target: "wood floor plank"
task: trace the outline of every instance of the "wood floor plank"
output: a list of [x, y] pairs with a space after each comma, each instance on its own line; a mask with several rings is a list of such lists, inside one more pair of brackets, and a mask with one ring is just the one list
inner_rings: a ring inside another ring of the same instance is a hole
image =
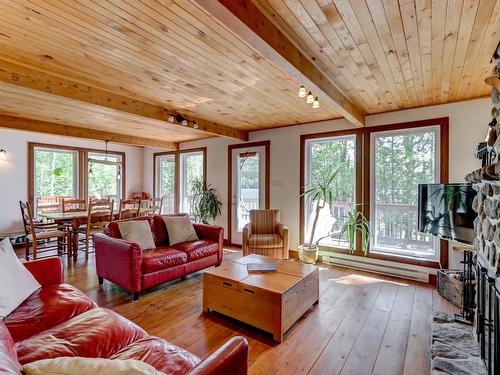
[[407, 284], [399, 284], [397, 293], [386, 330], [384, 335], [373, 371], [373, 375], [398, 375], [403, 373], [405, 360], [406, 351], [411, 321], [415, 288], [414, 283], [410, 282]]
[[403, 372], [404, 375], [420, 375], [430, 373], [430, 367], [431, 327], [432, 314], [433, 294], [433, 288], [427, 284], [417, 284], [414, 297], [413, 305], [412, 318], [405, 360], [405, 364]]
[[[129, 293], [107, 281], [99, 287], [95, 271], [94, 257], [92, 255], [87, 263], [80, 257], [75, 264], [65, 267], [65, 281], [74, 285], [86, 293], [101, 306], [109, 308], [131, 320], [153, 335], [161, 337], [190, 351], [202, 358], [206, 357], [231, 337], [238, 335], [246, 337], [249, 343], [249, 375], [335, 374], [352, 375], [377, 374], [381, 375], [412, 374], [424, 375], [428, 373], [430, 361], [430, 325], [433, 309], [452, 313], [458, 310], [436, 293], [435, 287], [402, 279], [327, 265], [320, 265], [320, 303], [311, 308], [286, 334], [282, 344], [275, 343], [270, 334], [216, 313], [206, 314], [202, 311], [202, 272], [142, 292], [138, 302], [133, 303]], [[241, 256], [241, 251], [225, 251], [224, 262], [231, 261]]]

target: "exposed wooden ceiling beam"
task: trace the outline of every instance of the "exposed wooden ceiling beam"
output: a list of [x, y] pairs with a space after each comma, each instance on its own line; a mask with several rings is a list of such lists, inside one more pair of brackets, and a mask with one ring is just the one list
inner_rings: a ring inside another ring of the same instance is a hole
[[[167, 127], [176, 127], [180, 125], [167, 122], [168, 110], [160, 106], [133, 99], [104, 90], [77, 82], [69, 80], [63, 77], [57, 76], [36, 70], [0, 59], [0, 81], [11, 84], [85, 102], [116, 110], [157, 120], [163, 121]], [[248, 132], [209, 121], [204, 120], [198, 117], [188, 116], [181, 113], [188, 120], [195, 121], [198, 125], [198, 129], [193, 129], [194, 132], [202, 131], [214, 135], [248, 141]], [[177, 113], [174, 109], [169, 113]]]
[[66, 125], [29, 119], [11, 116], [0, 115], [0, 128], [6, 128], [34, 132], [51, 134], [71, 137], [84, 138], [98, 140], [109, 140], [110, 142], [137, 146], [154, 147], [161, 148], [167, 150], [177, 150], [177, 144], [172, 142], [114, 133], [79, 127], [70, 126]]
[[302, 83], [325, 103], [356, 126], [364, 126], [364, 114], [337, 88], [335, 84], [314, 65], [266, 16], [251, 0], [193, 0], [216, 19], [232, 31], [280, 69], [298, 81]]

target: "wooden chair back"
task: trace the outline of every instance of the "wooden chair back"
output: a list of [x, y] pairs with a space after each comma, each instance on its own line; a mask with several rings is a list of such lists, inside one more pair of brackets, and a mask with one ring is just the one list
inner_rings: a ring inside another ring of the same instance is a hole
[[163, 208], [165, 196], [160, 197], [162, 198], [154, 198], [153, 200], [153, 204], [154, 214], [159, 214], [160, 216], [163, 212]]
[[140, 216], [151, 216], [155, 214], [155, 211], [153, 199], [149, 199], [151, 198], [147, 199], [142, 199], [141, 201]]
[[19, 201], [25, 233], [26, 237], [27, 236], [31, 234], [32, 235], [34, 240], [36, 241], [36, 232], [34, 229], [34, 220], [31, 205], [29, 202], [25, 202]]
[[114, 202], [110, 199], [96, 199], [90, 198], [88, 205], [87, 228], [103, 227], [113, 220], [113, 208]]
[[87, 204], [86, 200], [82, 199], [64, 198], [62, 200], [62, 211], [63, 213], [74, 212], [83, 212], [87, 211]]
[[41, 196], [36, 198], [36, 206], [37, 214], [40, 213], [51, 213], [60, 211], [60, 198], [62, 197], [56, 196]]
[[119, 219], [131, 218], [138, 217], [140, 213], [141, 205], [141, 199], [120, 199], [119, 208]]

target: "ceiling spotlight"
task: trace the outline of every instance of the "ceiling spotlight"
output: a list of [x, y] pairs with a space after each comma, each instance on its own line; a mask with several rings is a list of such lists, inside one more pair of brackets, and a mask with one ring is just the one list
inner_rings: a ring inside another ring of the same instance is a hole
[[319, 100], [317, 96], [314, 100], [313, 105], [312, 103], [312, 108], [316, 109], [319, 108]]
[[5, 149], [0, 149], [0, 160], [6, 160], [6, 155], [7, 153]]
[[306, 100], [307, 104], [312, 104], [314, 100], [314, 96], [312, 94], [310, 90], [307, 95], [307, 99]]
[[198, 129], [199, 126], [198, 126], [197, 122], [194, 121], [192, 124], [192, 126], [194, 129]]
[[169, 115], [167, 121], [171, 123], [172, 123], [176, 120], [175, 119], [173, 115]]
[[302, 85], [299, 90], [298, 92], [298, 96], [301, 97], [305, 97], [307, 93], [307, 92], [304, 86]]
[[182, 127], [183, 126], [187, 126], [188, 124], [187, 120], [185, 119], [184, 118], [181, 122]]

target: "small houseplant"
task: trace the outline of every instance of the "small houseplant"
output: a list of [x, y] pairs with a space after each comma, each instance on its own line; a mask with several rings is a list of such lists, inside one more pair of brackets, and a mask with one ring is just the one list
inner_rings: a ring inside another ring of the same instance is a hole
[[360, 210], [354, 209], [345, 216], [346, 220], [342, 228], [341, 233], [346, 234], [347, 240], [349, 244], [349, 251], [352, 255], [355, 251], [356, 232], [360, 232], [361, 238], [361, 250], [365, 256], [368, 254], [370, 241], [370, 223], [364, 215]]
[[331, 233], [321, 237], [315, 241], [314, 240], [318, 220], [321, 210], [327, 206], [331, 209], [333, 203], [334, 191], [334, 182], [340, 169], [331, 167], [327, 170], [320, 170], [314, 174], [312, 183], [303, 188], [305, 189], [301, 196], [308, 198], [312, 204], [315, 204], [315, 214], [311, 231], [309, 241], [299, 246], [298, 250], [300, 262], [313, 264], [317, 261], [319, 250], [319, 242], [323, 239], [331, 236]]
[[194, 221], [203, 223], [204, 224], [209, 224], [212, 220], [212, 223], [221, 212], [222, 202], [220, 201], [215, 189], [209, 185], [208, 186], [200, 180], [195, 180], [192, 185], [193, 201], [193, 211]]

